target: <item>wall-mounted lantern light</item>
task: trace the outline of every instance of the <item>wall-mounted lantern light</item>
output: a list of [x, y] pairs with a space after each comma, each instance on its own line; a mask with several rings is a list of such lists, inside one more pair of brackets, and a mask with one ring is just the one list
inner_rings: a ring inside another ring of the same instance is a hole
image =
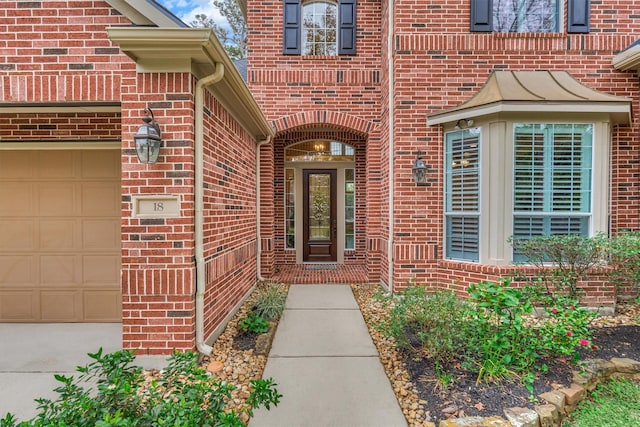
[[472, 119], [461, 119], [457, 121], [454, 127], [455, 130], [461, 130], [463, 127], [464, 126], [468, 128], [474, 125], [474, 120]]
[[420, 153], [418, 153], [412, 167], [412, 173], [414, 182], [419, 185], [423, 185], [427, 183], [427, 167], [423, 161]]
[[152, 110], [148, 107], [144, 109], [145, 115], [141, 120], [145, 123], [140, 126], [137, 132], [134, 136], [135, 145], [138, 158], [141, 163], [156, 163], [160, 152], [161, 141], [161, 133], [160, 128], [155, 119]]

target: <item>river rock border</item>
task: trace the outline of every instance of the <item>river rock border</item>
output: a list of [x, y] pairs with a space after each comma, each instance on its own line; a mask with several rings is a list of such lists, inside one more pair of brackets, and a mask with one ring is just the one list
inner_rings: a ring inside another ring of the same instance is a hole
[[[538, 398], [548, 403], [535, 406], [534, 410], [527, 408], [516, 407], [504, 409], [504, 418], [499, 416], [487, 417], [466, 417], [439, 421], [439, 427], [560, 427], [564, 419], [588, 393], [594, 390], [598, 384], [616, 377], [621, 377], [640, 382], [640, 362], [627, 358], [614, 358], [609, 361], [602, 359], [587, 359], [581, 365], [583, 370], [575, 372], [571, 386], [547, 392], [541, 394]], [[435, 427], [434, 423], [426, 423], [425, 427]]]

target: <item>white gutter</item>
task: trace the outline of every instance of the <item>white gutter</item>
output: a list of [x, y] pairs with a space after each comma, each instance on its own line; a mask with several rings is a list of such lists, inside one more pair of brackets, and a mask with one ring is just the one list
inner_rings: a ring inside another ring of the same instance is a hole
[[394, 67], [393, 59], [394, 21], [394, 0], [390, 0], [388, 7], [389, 14], [388, 23], [388, 36], [387, 40], [388, 56], [388, 65], [389, 85], [388, 92], [389, 130], [388, 140], [389, 146], [389, 171], [388, 175], [389, 179], [389, 192], [388, 196], [389, 204], [389, 223], [387, 256], [388, 260], [388, 285], [389, 291], [393, 293], [394, 287], [393, 279], [394, 273], [393, 257], [394, 235], [394, 162], [395, 158], [394, 153], [395, 149], [394, 144]]
[[257, 280], [261, 281], [265, 280], [261, 274], [261, 257], [262, 253], [261, 244], [261, 214], [260, 197], [261, 187], [260, 183], [261, 163], [261, 154], [260, 150], [262, 146], [270, 143], [272, 137], [268, 136], [265, 140], [259, 142], [256, 147], [256, 212], [257, 228], [256, 232], [257, 256], [256, 260], [257, 276]]
[[212, 351], [212, 347], [204, 343], [204, 298], [206, 287], [204, 251], [204, 233], [203, 229], [204, 219], [204, 181], [203, 174], [204, 152], [203, 148], [204, 132], [204, 98], [205, 88], [220, 81], [224, 75], [224, 65], [216, 62], [214, 73], [202, 78], [197, 82], [195, 92], [195, 140], [194, 144], [195, 158], [194, 162], [195, 172], [195, 229], [194, 233], [195, 247], [196, 287], [195, 301], [196, 345], [198, 352], [208, 356]]

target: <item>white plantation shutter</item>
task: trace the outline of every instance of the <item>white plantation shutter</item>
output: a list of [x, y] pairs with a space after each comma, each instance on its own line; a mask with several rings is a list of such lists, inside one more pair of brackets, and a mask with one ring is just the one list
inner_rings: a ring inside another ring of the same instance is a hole
[[[514, 225], [513, 234], [516, 239], [529, 238], [540, 235], [569, 234], [588, 235], [591, 210], [592, 145], [593, 125], [587, 124], [516, 124], [514, 138]], [[514, 254], [514, 259], [520, 258], [518, 254]]]
[[479, 212], [480, 208], [479, 191], [480, 181], [479, 156], [480, 152], [478, 130], [472, 129], [447, 134], [445, 161], [446, 186], [445, 190], [446, 258], [479, 261]]

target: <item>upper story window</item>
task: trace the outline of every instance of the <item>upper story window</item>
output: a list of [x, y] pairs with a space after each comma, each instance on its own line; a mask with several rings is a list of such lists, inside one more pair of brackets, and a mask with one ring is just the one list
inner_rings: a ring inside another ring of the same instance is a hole
[[562, 20], [562, 11], [565, 3], [567, 16], [567, 33], [588, 33], [590, 29], [590, 0], [471, 0], [470, 28], [472, 32], [517, 32], [532, 33], [555, 32], [561, 31], [560, 24]]
[[558, 32], [559, 3], [562, 3], [558, 0], [494, 0], [493, 5], [493, 32]]
[[303, 4], [302, 9], [302, 55], [337, 55], [337, 6], [334, 2], [316, 1], [312, 1]]
[[336, 1], [318, 0], [284, 0], [283, 39], [283, 53], [290, 55], [320, 55], [324, 56], [341, 55], [354, 55], [356, 51], [356, 0], [340, 0]]

